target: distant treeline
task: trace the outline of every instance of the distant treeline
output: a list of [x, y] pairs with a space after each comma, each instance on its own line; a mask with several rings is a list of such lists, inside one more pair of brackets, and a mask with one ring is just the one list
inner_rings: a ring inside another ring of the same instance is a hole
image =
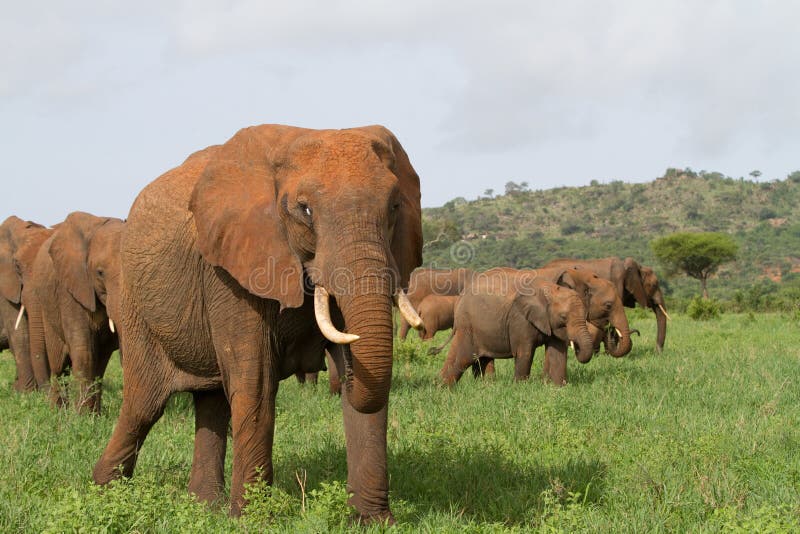
[[679, 309], [698, 292], [697, 282], [683, 277], [665, 278], [649, 246], [653, 239], [679, 231], [713, 231], [730, 233], [740, 246], [737, 261], [724, 265], [709, 283], [711, 297], [725, 301], [725, 307], [742, 310], [795, 310], [800, 304], [800, 170], [783, 179], [766, 182], [732, 178], [714, 172], [668, 169], [664, 176], [648, 183], [629, 184], [619, 181], [603, 184], [594, 181], [589, 186], [530, 191], [526, 183], [508, 182], [505, 194], [495, 196], [491, 189], [475, 201], [457, 197], [439, 208], [427, 208], [423, 212], [424, 260], [426, 266], [451, 267], [462, 266], [483, 269], [499, 265], [533, 268], [557, 257], [580, 257], [631, 256], [657, 270], [666, 293]]

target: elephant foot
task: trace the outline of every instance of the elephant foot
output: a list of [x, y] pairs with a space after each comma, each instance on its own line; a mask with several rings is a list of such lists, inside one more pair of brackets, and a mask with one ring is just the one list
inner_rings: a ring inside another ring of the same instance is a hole
[[397, 522], [390, 510], [383, 511], [373, 514], [367, 514], [357, 513], [352, 516], [350, 520], [350, 526], [367, 526], [377, 524], [382, 524], [386, 526], [391, 526], [396, 525]]

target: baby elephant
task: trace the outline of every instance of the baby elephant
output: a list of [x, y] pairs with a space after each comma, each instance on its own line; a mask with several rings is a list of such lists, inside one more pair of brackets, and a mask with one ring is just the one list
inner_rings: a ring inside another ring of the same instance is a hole
[[418, 314], [422, 320], [423, 324], [420, 335], [423, 340], [428, 340], [433, 338], [437, 331], [449, 329], [453, 327], [455, 306], [458, 296], [451, 296], [429, 295], [421, 301], [417, 310]]
[[[519, 271], [505, 271], [494, 274], [486, 273], [465, 291], [455, 305], [454, 337], [440, 376], [445, 384], [452, 385], [459, 380], [464, 371], [478, 361], [483, 365], [492, 358], [515, 358], [515, 380], [525, 380], [529, 377], [534, 350], [544, 344], [550, 361], [550, 376], [556, 384], [563, 385], [566, 381], [566, 353], [568, 344], [574, 343], [577, 360], [584, 364], [591, 359], [593, 351], [592, 337], [587, 327], [585, 308], [575, 291], [537, 278]], [[564, 369], [553, 368], [560, 364]]]

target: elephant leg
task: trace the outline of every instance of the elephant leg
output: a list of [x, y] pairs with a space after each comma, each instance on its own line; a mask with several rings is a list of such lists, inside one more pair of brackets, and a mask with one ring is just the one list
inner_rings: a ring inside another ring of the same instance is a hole
[[59, 407], [68, 405], [68, 395], [64, 385], [57, 380], [64, 375], [69, 361], [68, 348], [61, 338], [53, 329], [46, 325], [45, 332], [48, 359], [51, 372], [51, 382], [48, 397], [52, 407]]
[[97, 365], [98, 352], [97, 341], [94, 336], [86, 335], [81, 335], [67, 341], [70, 347], [70, 358], [72, 362], [72, 369], [74, 378], [78, 385], [78, 397], [76, 401], [78, 411], [82, 413], [88, 412], [93, 413], [99, 413], [100, 396], [99, 392], [101, 385], [95, 382], [95, 369]]
[[399, 330], [398, 334], [401, 339], [406, 340], [407, 336], [410, 329], [410, 325], [401, 315], [400, 319], [400, 323]]
[[529, 379], [531, 370], [534, 350], [527, 347], [524, 347], [516, 353], [514, 360], [515, 372], [514, 381], [525, 381]]
[[230, 408], [223, 390], [193, 392], [195, 411], [195, 437], [192, 467], [188, 490], [197, 496], [198, 500], [209, 503], [214, 503], [224, 496], [225, 485], [224, 474], [224, 465], [227, 442], [227, 432], [230, 419]]
[[330, 353], [326, 351], [326, 357], [329, 376], [329, 391], [330, 395], [340, 395], [342, 390], [341, 385], [339, 370]]
[[155, 384], [148, 380], [140, 381], [124, 376], [123, 401], [118, 420], [108, 445], [93, 470], [93, 479], [98, 485], [103, 485], [121, 476], [130, 477], [134, 470], [139, 451], [151, 428], [162, 415], [170, 394], [163, 384]]
[[[244, 496], [245, 486], [262, 480], [271, 485], [273, 478], [272, 452], [275, 420], [275, 401], [278, 385], [267, 378], [260, 387], [261, 391], [235, 390], [229, 396], [232, 426], [234, 460], [231, 487], [231, 504], [230, 515], [239, 516], [245, 504]], [[230, 384], [227, 389], [231, 390]]]
[[295, 377], [298, 383], [301, 384], [305, 384], [306, 380], [306, 373], [304, 373], [299, 371], [295, 373]]
[[305, 373], [305, 378], [306, 382], [314, 386], [316, 386], [318, 382], [318, 372], [308, 372], [310, 373]]
[[[361, 522], [386, 521], [393, 525], [394, 519], [389, 508], [388, 487], [387, 452], [386, 444], [388, 403], [375, 413], [369, 414], [360, 413], [351, 406], [347, 396], [346, 388], [342, 388], [341, 399], [346, 443], [348, 472], [347, 489], [351, 496], [349, 502], [358, 512]], [[329, 350], [334, 364], [329, 369], [338, 368], [340, 373], [344, 372], [344, 352], [349, 348], [337, 345]]]
[[474, 351], [471, 342], [465, 338], [463, 330], [457, 330], [454, 336], [446, 359], [440, 373], [440, 377], [445, 385], [454, 385], [461, 377], [466, 369], [470, 368], [474, 361], [473, 355]]
[[[172, 393], [173, 371], [160, 345], [150, 340], [144, 332], [136, 331], [132, 328], [126, 332], [125, 347], [127, 355], [123, 369], [123, 400], [116, 426], [104, 451], [93, 470], [93, 480], [98, 484], [103, 485], [121, 476], [130, 477], [134, 470], [139, 451], [151, 428], [162, 415], [167, 402]], [[133, 345], [130, 339], [137, 339], [138, 343]]]
[[562, 386], [567, 383], [567, 355], [566, 346], [563, 341], [558, 340], [546, 344], [545, 358], [549, 361], [548, 372], [545, 379], [549, 379], [554, 385]]

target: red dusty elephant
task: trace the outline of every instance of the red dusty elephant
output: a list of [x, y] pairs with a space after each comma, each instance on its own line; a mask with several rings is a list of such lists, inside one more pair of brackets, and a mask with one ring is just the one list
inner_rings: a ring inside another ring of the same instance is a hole
[[[55, 377], [63, 376], [69, 366], [78, 386], [77, 406], [80, 411], [100, 413], [102, 388], [100, 383], [111, 355], [119, 346], [118, 338], [106, 307], [107, 300], [118, 301], [118, 274], [111, 285], [106, 283], [106, 275], [119, 272], [119, 234], [123, 224], [119, 219], [99, 217], [83, 212], [74, 212], [69, 215], [37, 253], [32, 273], [25, 286], [32, 289], [36, 296], [36, 304], [29, 306], [31, 352], [33, 359], [46, 352], [50, 373]], [[66, 395], [56, 384], [50, 391], [51, 402], [58, 405], [66, 403]]]
[[34, 257], [44, 241], [52, 234], [53, 230], [32, 222], [23, 220], [15, 216], [10, 216], [0, 226], [0, 320], [8, 338], [8, 345], [14, 355], [17, 375], [13, 387], [18, 391], [33, 391], [38, 387], [45, 388], [49, 382], [49, 376], [45, 354], [39, 356], [36, 370], [31, 360], [29, 338], [29, 327], [27, 315], [25, 311], [25, 301], [34, 297], [23, 285], [23, 275], [32, 268]]
[[139, 449], [174, 391], [193, 391], [196, 414], [195, 449], [189, 487], [201, 500], [214, 501], [222, 495], [227, 428], [230, 419], [233, 439], [233, 471], [230, 493], [231, 513], [237, 515], [243, 506], [244, 484], [273, 477], [272, 450], [278, 381], [297, 373], [322, 370], [325, 349], [329, 349], [340, 376], [345, 377], [342, 398], [351, 503], [364, 520], [390, 520], [386, 455], [387, 410], [392, 370], [392, 299], [412, 324], [420, 324], [403, 290], [413, 269], [421, 263], [422, 236], [419, 179], [401, 145], [390, 131], [379, 126], [339, 130], [313, 130], [277, 125], [244, 128], [225, 144], [204, 149], [148, 185], [135, 200], [121, 238], [122, 298], [123, 401], [117, 425], [92, 475], [98, 484], [132, 474]]

